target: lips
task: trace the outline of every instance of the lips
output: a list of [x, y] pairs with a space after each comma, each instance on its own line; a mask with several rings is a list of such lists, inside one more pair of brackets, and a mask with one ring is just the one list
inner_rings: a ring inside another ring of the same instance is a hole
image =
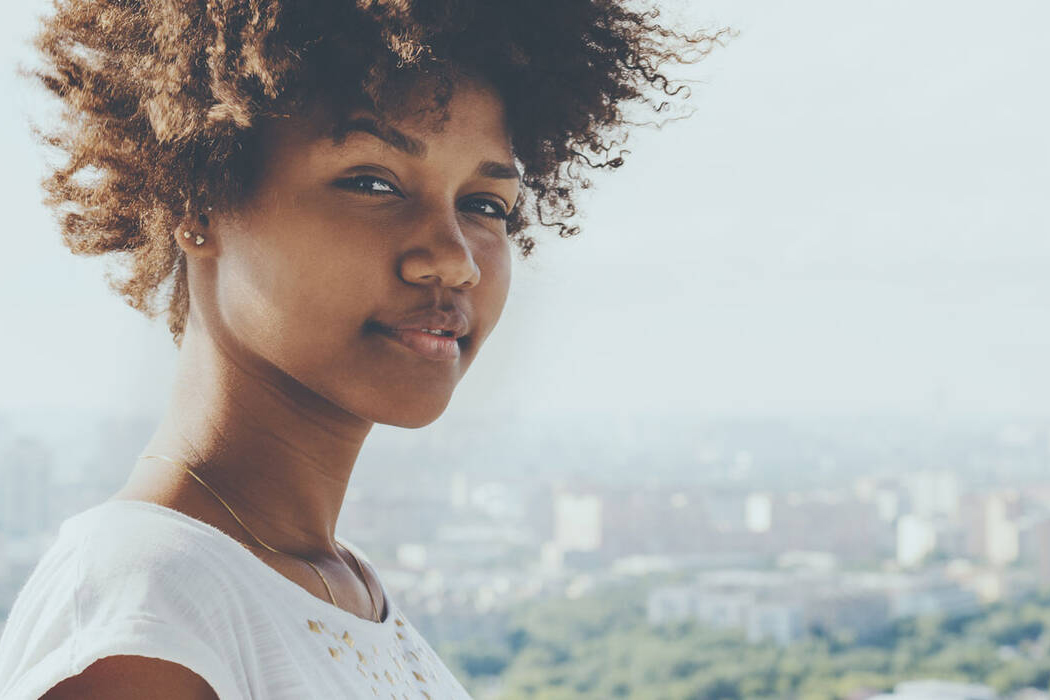
[[[432, 308], [417, 312], [393, 321], [372, 321], [373, 328], [382, 335], [428, 359], [439, 361], [446, 361], [459, 359], [461, 342], [465, 342], [469, 324], [465, 315], [457, 308], [446, 310]], [[446, 335], [436, 335], [423, 329], [446, 331]]]
[[402, 345], [431, 360], [444, 361], [459, 359], [460, 354], [459, 341], [454, 337], [447, 337], [439, 336], [417, 329], [395, 329], [381, 328], [380, 332], [386, 337]]

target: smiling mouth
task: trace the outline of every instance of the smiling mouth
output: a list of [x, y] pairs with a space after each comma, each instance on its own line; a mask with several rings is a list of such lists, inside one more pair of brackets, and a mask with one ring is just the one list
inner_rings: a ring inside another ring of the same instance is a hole
[[461, 353], [461, 343], [466, 340], [466, 336], [458, 339], [453, 336], [439, 335], [416, 329], [392, 329], [377, 324], [373, 327], [381, 335], [393, 341], [425, 358], [436, 361], [450, 361], [458, 359]]

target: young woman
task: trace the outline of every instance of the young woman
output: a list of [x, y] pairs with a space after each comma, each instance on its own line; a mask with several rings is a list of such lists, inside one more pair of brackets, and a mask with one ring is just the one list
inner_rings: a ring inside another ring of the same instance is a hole
[[527, 256], [535, 241], [523, 231], [534, 221], [572, 236], [573, 189], [586, 184], [579, 166], [616, 167], [622, 162], [610, 147], [624, 138], [623, 104], [639, 101], [658, 110], [678, 93], [659, 71], [666, 62], [698, 60], [720, 36], [678, 34], [657, 24], [657, 13], [630, 10], [617, 0], [439, 1], [382, 0], [59, 0], [37, 39], [46, 64], [38, 77], [66, 106], [62, 128], [45, 139], [69, 157], [44, 183], [67, 245], [77, 254], [118, 254], [129, 274], [112, 283], [127, 303], [153, 316], [161, 299], [179, 354], [177, 379], [168, 410], [119, 493], [68, 520], [18, 596], [0, 642], [0, 696], [7, 698], [460, 698], [466, 693], [400, 611], [361, 550], [333, 534], [355, 460], [373, 423], [419, 428], [437, 419], [500, 316], [510, 283], [512, 244]]

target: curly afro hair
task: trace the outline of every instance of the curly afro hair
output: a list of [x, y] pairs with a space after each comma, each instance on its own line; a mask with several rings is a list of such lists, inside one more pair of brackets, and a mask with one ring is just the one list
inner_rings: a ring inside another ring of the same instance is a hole
[[171, 234], [187, 217], [210, 206], [230, 205], [250, 190], [254, 137], [262, 120], [319, 105], [329, 110], [336, 139], [342, 115], [359, 105], [387, 115], [417, 76], [437, 77], [432, 104], [439, 110], [446, 106], [457, 74], [486, 80], [505, 102], [514, 153], [522, 175], [522, 192], [507, 223], [507, 234], [527, 257], [536, 242], [523, 232], [533, 223], [555, 227], [563, 238], [579, 231], [563, 221], [574, 216], [573, 192], [590, 186], [583, 169], [620, 167], [629, 120], [622, 107], [635, 102], [659, 113], [689, 92], [660, 72], [669, 63], [697, 62], [719, 44], [729, 30], [683, 34], [658, 24], [658, 9], [630, 9], [619, 0], [54, 0], [54, 12], [44, 18], [36, 42], [45, 64], [33, 73], [65, 107], [59, 128], [41, 137], [67, 157], [45, 178], [46, 201], [58, 214], [64, 243], [77, 255], [119, 254], [127, 275], [108, 283], [129, 305], [155, 318], [157, 294], [173, 276], [166, 298], [167, 320], [176, 345], [181, 345], [189, 304], [185, 257]]

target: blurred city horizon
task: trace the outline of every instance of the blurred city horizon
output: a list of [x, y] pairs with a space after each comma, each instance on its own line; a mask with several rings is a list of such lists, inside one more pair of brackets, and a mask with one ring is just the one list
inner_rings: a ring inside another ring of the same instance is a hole
[[[688, 678], [706, 658], [736, 644], [790, 650], [828, 636], [846, 650], [897, 643], [910, 643], [911, 620], [944, 619], [949, 630], [1001, 616], [996, 605], [1044, 611], [1050, 635], [1050, 597], [1034, 606], [1050, 589], [1050, 421], [929, 421], [895, 418], [666, 420], [642, 415], [589, 432], [574, 425], [529, 431], [494, 416], [468, 430], [385, 430], [366, 443], [355, 465], [337, 531], [368, 554], [391, 596], [480, 698], [518, 697], [520, 678], [554, 673], [514, 647], [513, 639], [549, 628], [521, 629], [520, 616], [558, 601], [576, 601], [598, 611], [608, 595], [643, 612], [627, 615], [638, 635], [661, 635], [688, 623], [704, 634], [739, 634], [694, 650], [697, 666], [674, 672]], [[154, 426], [151, 415], [132, 418], [83, 413], [59, 431], [47, 423], [35, 430], [8, 413], [0, 417], [0, 622], [63, 519], [101, 502], [120, 487]], [[1024, 663], [994, 684], [1025, 693], [986, 696], [1047, 700], [1049, 687], [1030, 685], [1046, 660], [1042, 623], [1029, 614], [1000, 634]], [[916, 680], [905, 668], [852, 689], [870, 688], [867, 698], [894, 685], [890, 679]], [[955, 698], [959, 687], [947, 683], [935, 694], [893, 697]], [[566, 654], [587, 650], [565, 631]], [[608, 697], [600, 683], [580, 697]], [[830, 683], [805, 675], [799, 682]]]

